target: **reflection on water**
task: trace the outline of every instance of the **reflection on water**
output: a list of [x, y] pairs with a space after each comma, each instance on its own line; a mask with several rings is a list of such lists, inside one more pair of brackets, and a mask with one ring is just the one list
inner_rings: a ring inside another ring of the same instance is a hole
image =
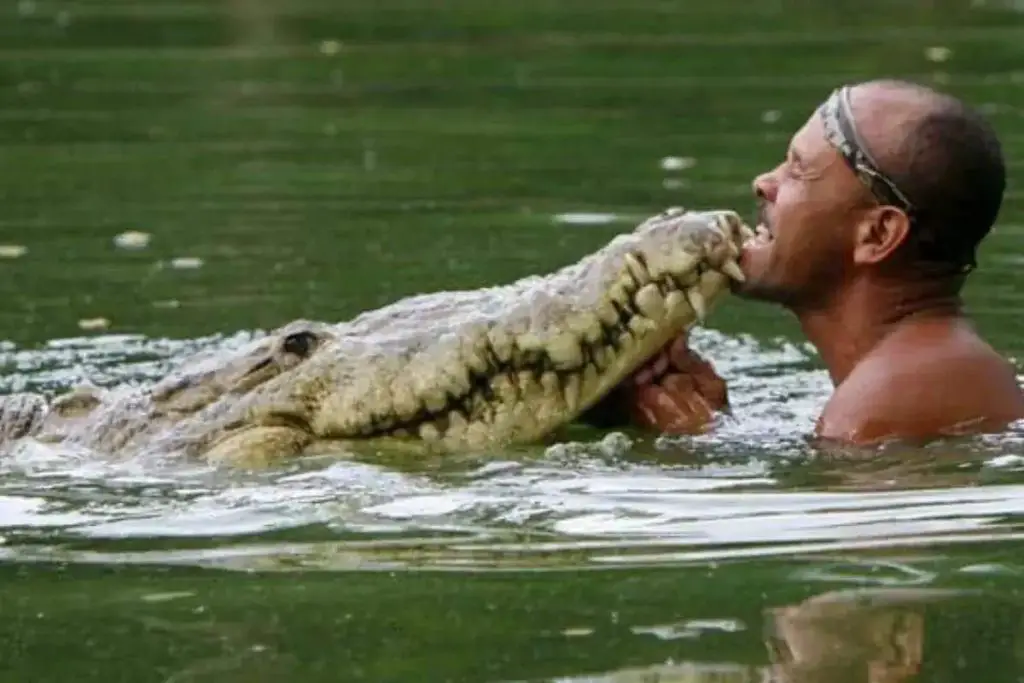
[[[418, 0], [178, 0], [171, 2], [24, 0], [0, 8], [0, 339], [0, 375], [0, 392], [153, 380], [191, 352], [248, 340], [245, 330], [301, 317], [337, 321], [412, 293], [502, 283], [572, 261], [633, 221], [669, 205], [750, 207], [749, 179], [780, 160], [789, 135], [833, 86], [862, 78], [897, 75], [945, 85], [985, 109], [1003, 137], [1012, 177], [1001, 219], [967, 291], [968, 304], [985, 336], [1009, 355], [1024, 353], [1019, 267], [1024, 238], [1019, 172], [1024, 105], [1020, 2], [1006, 0], [665, 3], [655, 0], [477, 2]], [[228, 680], [507, 683], [514, 681], [1019, 682], [1020, 523], [1024, 490], [1024, 432], [872, 453], [822, 451], [805, 439], [830, 388], [787, 318], [774, 309], [730, 300], [695, 341], [728, 379], [735, 414], [700, 438], [655, 438], [574, 430], [565, 444], [464, 458], [411, 460], [399, 454], [352, 453], [260, 473], [222, 472], [192, 462], [115, 462], [49, 448], [26, 448], [0, 464], [0, 674], [3, 680], [158, 683]]]
[[[807, 347], [698, 329], [692, 344], [713, 360], [731, 386], [733, 411], [713, 433], [687, 439], [576, 430], [572, 441], [513, 452], [430, 459], [362, 452], [296, 462], [268, 472], [221, 471], [193, 462], [116, 461], [35, 445], [0, 463], [0, 570], [15, 568], [0, 584], [0, 602], [15, 619], [0, 623], [0, 660], [24, 678], [108, 682], [111, 662], [132, 661], [133, 681], [338, 680], [324, 672], [346, 671], [352, 680], [540, 682], [740, 681], [752, 683], [889, 683], [972, 680], [976, 670], [1017, 680], [1021, 613], [1011, 597], [1024, 579], [1017, 551], [1024, 500], [1019, 433], [865, 455], [819, 451], [805, 438], [831, 387]], [[189, 340], [107, 336], [52, 341], [35, 350], [6, 345], [0, 353], [6, 388], [59, 390], [83, 379], [105, 384], [154, 380], [187, 354], [246, 342], [251, 332]], [[70, 653], [65, 666], [41, 655], [84, 629], [109, 652]], [[306, 650], [294, 639], [312, 627], [319, 634]], [[88, 678], [68, 670], [74, 661], [90, 662]], [[388, 654], [372, 655], [377, 641], [387, 644]], [[462, 653], [454, 660], [440, 655], [450, 647]], [[499, 659], [474, 654], [505, 651]]]
[[719, 662], [688, 661], [551, 679], [558, 683], [907, 683], [918, 681], [989, 681], [992, 670], [1006, 671], [1006, 680], [1017, 680], [1024, 670], [1024, 605], [1018, 600], [1005, 601], [978, 591], [939, 589], [860, 589], [817, 594], [799, 603], [765, 609], [763, 637], [770, 662], [764, 666]]
[[974, 591], [912, 589], [870, 590], [819, 594], [799, 604], [769, 610], [767, 621], [767, 643], [772, 663], [770, 681], [781, 683], [907, 683], [920, 680], [988, 680], [994, 668], [1015, 673], [1014, 679], [1024, 673], [1024, 613], [1020, 601]]

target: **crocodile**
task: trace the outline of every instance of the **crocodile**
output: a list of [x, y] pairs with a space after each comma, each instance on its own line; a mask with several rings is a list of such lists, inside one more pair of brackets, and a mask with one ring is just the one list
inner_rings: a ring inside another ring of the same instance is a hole
[[176, 453], [217, 463], [264, 463], [356, 442], [382, 441], [444, 452], [498, 448], [542, 440], [583, 414], [687, 328], [702, 322], [733, 281], [744, 279], [737, 262], [742, 243], [755, 233], [731, 210], [690, 211], [674, 207], [648, 219], [580, 259], [549, 274], [528, 276], [507, 284], [471, 290], [415, 294], [335, 325], [298, 319], [234, 349], [203, 352], [178, 364], [166, 377], [149, 384], [104, 389], [85, 385], [51, 399], [39, 393], [16, 393], [0, 398], [0, 452], [28, 439], [125, 457], [145, 453]]

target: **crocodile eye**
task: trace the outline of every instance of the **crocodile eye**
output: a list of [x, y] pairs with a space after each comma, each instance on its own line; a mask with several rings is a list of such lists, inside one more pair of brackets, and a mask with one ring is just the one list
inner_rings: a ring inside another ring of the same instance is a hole
[[308, 331], [302, 331], [287, 335], [283, 342], [283, 350], [288, 353], [304, 358], [308, 356], [316, 346], [318, 339], [316, 335]]

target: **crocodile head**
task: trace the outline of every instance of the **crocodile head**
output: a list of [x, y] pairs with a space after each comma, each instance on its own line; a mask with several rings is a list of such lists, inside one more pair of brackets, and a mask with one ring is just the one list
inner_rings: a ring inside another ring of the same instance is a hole
[[24, 436], [31, 436], [42, 442], [72, 442], [103, 452], [119, 452], [146, 443], [153, 437], [180, 425], [195, 430], [195, 425], [217, 423], [213, 416], [224, 413], [275, 379], [295, 374], [306, 360], [334, 338], [334, 326], [303, 320], [297, 320], [231, 350], [217, 349], [199, 353], [183, 362], [166, 377], [146, 389], [131, 385], [108, 389], [89, 384], [80, 385], [50, 401], [40, 394], [27, 393], [4, 396], [0, 402], [0, 445]]
[[229, 353], [214, 350], [192, 358], [171, 374], [153, 386], [150, 392], [154, 413], [160, 417], [181, 417], [196, 413], [226, 398], [237, 398], [252, 392], [276, 377], [294, 372], [318, 350], [335, 337], [334, 326], [313, 321], [296, 320]]
[[736, 262], [742, 242], [754, 234], [732, 211], [685, 212], [675, 208], [650, 219], [577, 262], [548, 275], [528, 277], [507, 285], [469, 291], [433, 293], [409, 297], [334, 327], [334, 336], [299, 366], [258, 386], [230, 411], [199, 448], [215, 461], [237, 461], [300, 453], [314, 445], [357, 440], [398, 439], [441, 450], [477, 450], [539, 440], [580, 415], [687, 328], [702, 320], [716, 300], [729, 289], [730, 279], [743, 280]]

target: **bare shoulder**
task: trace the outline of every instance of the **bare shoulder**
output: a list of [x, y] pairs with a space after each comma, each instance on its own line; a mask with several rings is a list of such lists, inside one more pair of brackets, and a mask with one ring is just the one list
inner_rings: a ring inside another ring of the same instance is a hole
[[910, 439], [927, 439], [945, 435], [1000, 431], [1013, 421], [1024, 418], [1024, 396], [1012, 365], [967, 326], [952, 325], [943, 330], [911, 330], [885, 341], [862, 362], [838, 388], [821, 416], [818, 427], [819, 434], [826, 438], [857, 443], [869, 443], [891, 438]]

